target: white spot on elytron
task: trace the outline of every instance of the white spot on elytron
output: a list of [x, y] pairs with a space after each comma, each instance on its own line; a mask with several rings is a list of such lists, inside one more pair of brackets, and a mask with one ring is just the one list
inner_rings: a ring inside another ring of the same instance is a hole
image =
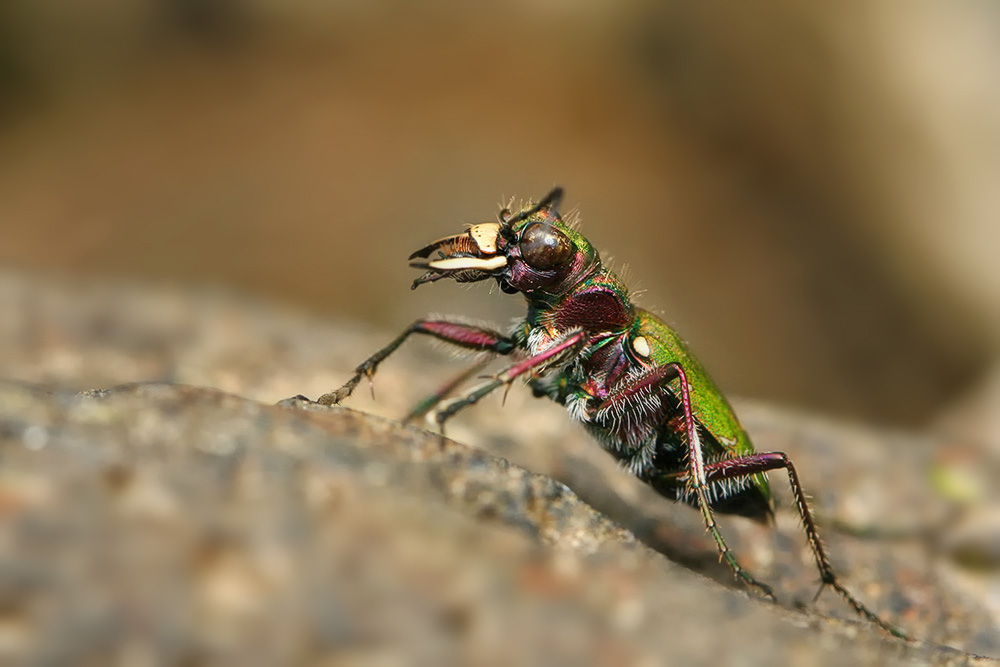
[[736, 438], [719, 437], [718, 439], [723, 446], [728, 449], [733, 449], [738, 443], [738, 439]]
[[501, 226], [499, 223], [484, 223], [471, 226], [469, 232], [470, 235], [482, 252], [493, 254], [497, 252], [496, 242], [498, 237]]
[[501, 255], [487, 259], [483, 259], [470, 257], [462, 257], [448, 258], [432, 261], [427, 264], [429, 268], [437, 270], [451, 270], [470, 269], [493, 270], [506, 266], [507, 262], [506, 257]]
[[648, 358], [651, 354], [651, 350], [647, 340], [642, 336], [638, 336], [633, 340], [632, 345], [635, 353], [644, 358]]

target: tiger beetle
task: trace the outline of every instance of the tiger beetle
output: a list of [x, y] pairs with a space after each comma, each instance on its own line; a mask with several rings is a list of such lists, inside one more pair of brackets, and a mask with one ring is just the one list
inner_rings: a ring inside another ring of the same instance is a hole
[[507, 334], [447, 319], [420, 319], [355, 369], [355, 375], [340, 388], [317, 399], [326, 406], [340, 403], [413, 333], [425, 334], [462, 348], [515, 356], [517, 361], [458, 398], [445, 397], [472, 373], [467, 373], [418, 405], [407, 419], [431, 414], [441, 430], [451, 416], [518, 378], [526, 378], [536, 397], [547, 397], [566, 407], [571, 418], [579, 421], [626, 469], [664, 496], [697, 507], [721, 555], [738, 578], [773, 599], [772, 590], [741, 567], [718, 528], [713, 512], [741, 515], [765, 524], [774, 515], [767, 471], [784, 469], [822, 582], [817, 597], [827, 585], [834, 588], [856, 613], [894, 636], [906, 636], [876, 615], [839, 582], [828, 558], [794, 466], [784, 452], [756, 452], [733, 409], [679, 336], [657, 316], [632, 304], [625, 284], [602, 262], [596, 249], [558, 211], [564, 190], [555, 187], [544, 199], [515, 213], [505, 207], [495, 222], [472, 225], [466, 232], [435, 241], [410, 255], [411, 267], [425, 271], [411, 288], [449, 277], [461, 283], [495, 279], [504, 293], [522, 293], [527, 301], [528, 315]]

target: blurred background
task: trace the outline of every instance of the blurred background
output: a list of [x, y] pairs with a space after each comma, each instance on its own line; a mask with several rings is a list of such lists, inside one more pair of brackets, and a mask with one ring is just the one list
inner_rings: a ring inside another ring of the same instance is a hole
[[504, 324], [524, 310], [520, 298], [442, 283], [411, 292], [408, 252], [469, 223], [493, 219], [501, 200], [540, 197], [555, 183], [567, 187], [567, 207], [581, 211], [583, 231], [642, 292], [638, 300], [682, 332], [727, 392], [868, 420], [917, 428], [949, 418], [962, 428], [997, 419], [1000, 347], [1000, 76], [1000, 6], [986, 0], [810, 3], [776, 0], [741, 3], [655, 0], [512, 0], [494, 3], [283, 0], [6, 0], [0, 4], [0, 264], [64, 275], [233, 287], [322, 314], [361, 319], [389, 333], [430, 312], [463, 314]]

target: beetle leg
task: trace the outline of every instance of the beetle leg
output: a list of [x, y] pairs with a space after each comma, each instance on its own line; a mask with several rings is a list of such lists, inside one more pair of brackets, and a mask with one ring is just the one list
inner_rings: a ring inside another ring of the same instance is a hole
[[708, 483], [706, 476], [706, 466], [690, 397], [690, 387], [684, 368], [678, 363], [672, 362], [656, 368], [638, 379], [616, 390], [594, 409], [594, 414], [621, 406], [627, 407], [630, 401], [650, 391], [666, 391], [670, 382], [678, 378], [680, 386], [680, 401], [683, 409], [688, 453], [688, 487], [695, 497], [707, 530], [715, 540], [720, 558], [725, 560], [737, 577], [759, 590], [767, 597], [774, 598], [771, 588], [754, 577], [741, 566], [728, 546], [715, 520], [713, 511], [707, 498], [706, 487]]
[[861, 616], [878, 625], [891, 634], [898, 637], [907, 638], [905, 634], [879, 617], [851, 594], [840, 582], [835, 574], [819, 535], [813, 515], [795, 469], [790, 459], [783, 452], [767, 452], [751, 454], [707, 464], [705, 468], [705, 476], [709, 483], [741, 478], [763, 473], [773, 470], [784, 469], [787, 473], [797, 509], [805, 528], [809, 545], [821, 575], [821, 584], [816, 596], [820, 594], [825, 586], [830, 586]]
[[445, 320], [418, 320], [412, 324], [394, 340], [367, 359], [355, 369], [355, 375], [338, 389], [323, 395], [316, 402], [328, 406], [337, 404], [350, 396], [363, 377], [368, 377], [370, 383], [380, 363], [392, 353], [412, 334], [417, 333], [430, 335], [441, 340], [467, 349], [489, 351], [506, 355], [516, 348], [515, 342], [509, 337], [488, 329]]
[[434, 413], [435, 420], [439, 426], [443, 428], [444, 422], [459, 411], [475, 403], [499, 387], [512, 382], [520, 376], [537, 371], [545, 366], [565, 362], [577, 355], [589, 339], [584, 331], [579, 330], [565, 336], [550, 347], [540, 353], [513, 364], [497, 374], [491, 380], [474, 388], [464, 395], [446, 402]]
[[458, 387], [488, 364], [490, 358], [482, 358], [443, 385], [439, 389], [416, 405], [402, 421], [405, 423], [414, 422], [425, 416], [444, 400]]

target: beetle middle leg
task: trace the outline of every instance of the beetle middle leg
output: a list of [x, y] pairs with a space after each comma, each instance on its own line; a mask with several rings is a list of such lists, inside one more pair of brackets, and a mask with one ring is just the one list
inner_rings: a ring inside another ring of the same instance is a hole
[[413, 407], [407, 416], [402, 419], [404, 423], [414, 422], [425, 416], [448, 397], [458, 387], [465, 383], [468, 379], [488, 365], [490, 358], [482, 358], [451, 379], [432, 394], [428, 396]]
[[580, 329], [566, 335], [542, 352], [515, 363], [496, 374], [491, 380], [474, 388], [462, 396], [443, 403], [434, 413], [435, 420], [441, 430], [448, 419], [461, 410], [476, 403], [482, 398], [498, 388], [511, 383], [517, 378], [529, 373], [535, 372], [545, 366], [565, 362], [578, 354], [588, 340], [586, 333]]
[[697, 425], [693, 413], [689, 382], [682, 366], [675, 362], [658, 367], [642, 377], [618, 389], [592, 410], [592, 415], [628, 407], [630, 402], [650, 391], [668, 391], [669, 384], [675, 379], [679, 380], [681, 393], [680, 400], [684, 415], [685, 432], [688, 451], [688, 467], [687, 480], [689, 490], [694, 494], [707, 530], [715, 540], [721, 559], [725, 560], [736, 576], [762, 592], [766, 596], [774, 600], [773, 592], [770, 587], [754, 577], [741, 566], [730, 549], [717, 525], [706, 491], [708, 483], [705, 460]]
[[509, 337], [491, 330], [461, 323], [444, 320], [418, 320], [412, 324], [391, 342], [360, 364], [355, 370], [355, 375], [338, 389], [320, 396], [316, 403], [329, 406], [337, 404], [349, 397], [363, 377], [368, 377], [370, 383], [380, 363], [396, 350], [410, 335], [416, 333], [430, 335], [441, 340], [467, 349], [493, 352], [504, 355], [509, 354], [516, 348], [515, 342]]

